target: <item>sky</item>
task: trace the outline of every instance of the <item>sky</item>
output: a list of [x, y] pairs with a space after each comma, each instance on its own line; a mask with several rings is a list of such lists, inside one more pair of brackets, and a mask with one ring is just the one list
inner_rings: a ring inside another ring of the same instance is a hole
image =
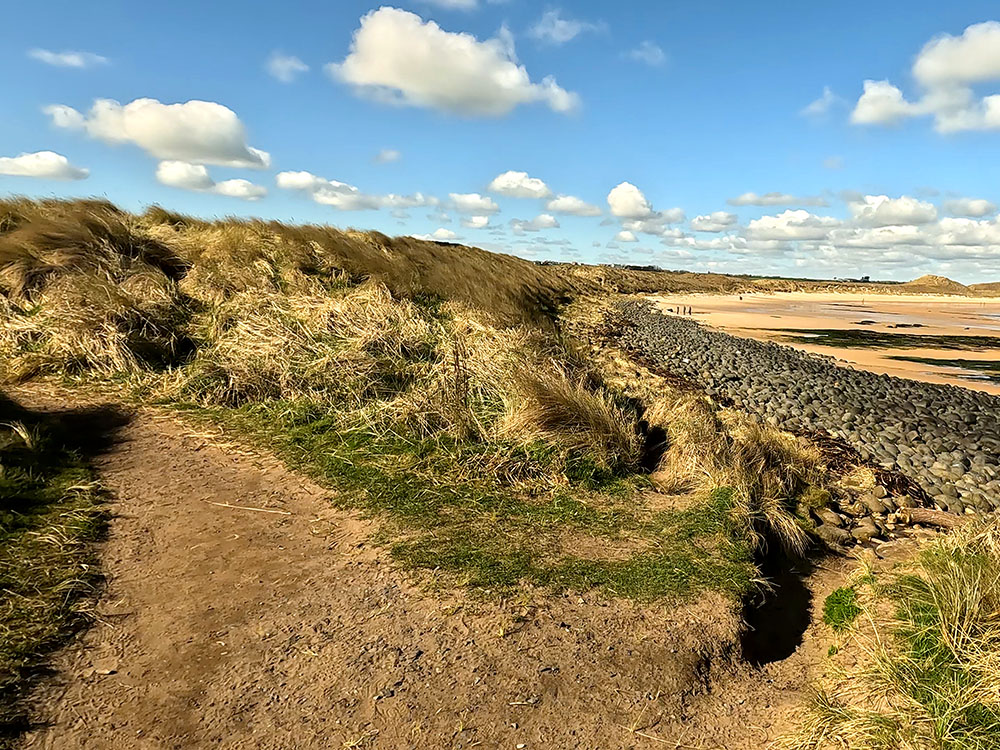
[[538, 260], [656, 265], [664, 268], [809, 277], [860, 277], [905, 280], [930, 272], [971, 282], [1000, 280], [1000, 191], [995, 166], [1000, 150], [1000, 11], [996, 3], [878, 2], [805, 3], [637, 0], [540, 3], [523, 0], [400, 0], [387, 6], [351, 0], [136, 3], [119, 0], [35, 1], [5, 8], [6, 25], [19, 31], [0, 48], [0, 193], [47, 197], [101, 196], [133, 211], [154, 203], [197, 216], [252, 216], [366, 229], [458, 242]]

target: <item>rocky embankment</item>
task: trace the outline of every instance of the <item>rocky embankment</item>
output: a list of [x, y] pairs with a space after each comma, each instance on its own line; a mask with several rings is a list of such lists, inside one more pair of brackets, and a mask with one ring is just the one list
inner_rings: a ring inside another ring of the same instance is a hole
[[[791, 432], [825, 432], [850, 444], [866, 461], [909, 478], [940, 508], [955, 513], [994, 511], [1000, 507], [1000, 397], [953, 386], [930, 384], [840, 367], [827, 357], [808, 354], [780, 344], [740, 338], [706, 328], [692, 320], [661, 314], [645, 302], [631, 301], [620, 306], [616, 313], [622, 344], [669, 371], [699, 384], [713, 398], [729, 402]], [[884, 506], [885, 498], [871, 498]]]

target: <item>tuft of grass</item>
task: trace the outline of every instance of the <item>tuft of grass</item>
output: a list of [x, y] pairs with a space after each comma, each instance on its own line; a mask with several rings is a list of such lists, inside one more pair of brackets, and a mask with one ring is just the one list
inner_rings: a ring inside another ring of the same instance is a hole
[[[34, 420], [30, 415], [17, 414], [19, 420], [0, 427], [0, 748], [14, 747], [27, 718], [24, 700], [34, 676], [50, 652], [63, 644], [88, 621], [87, 606], [99, 581], [95, 545], [104, 530], [105, 520], [100, 493], [87, 466], [76, 456], [61, 447], [46, 423]], [[14, 416], [12, 404], [0, 399], [0, 416]]]
[[852, 587], [840, 587], [833, 592], [825, 599], [823, 610], [823, 621], [838, 633], [848, 630], [862, 611], [857, 602], [857, 591]]
[[687, 395], [653, 405], [644, 416], [652, 424], [662, 424], [667, 434], [668, 446], [654, 475], [655, 481], [666, 491], [694, 490], [703, 494], [719, 487], [732, 487], [735, 506], [748, 532], [755, 536], [759, 548], [769, 538], [774, 539], [792, 554], [803, 555], [808, 543], [808, 533], [796, 513], [798, 498], [820, 480], [819, 455], [813, 448], [802, 445], [792, 436], [760, 423], [747, 415], [721, 410], [704, 397]]
[[509, 414], [503, 430], [516, 435], [548, 438], [567, 448], [591, 455], [612, 470], [634, 470], [637, 466], [641, 447], [635, 415], [617, 405], [606, 391], [589, 387], [557, 367], [544, 370], [521, 370], [513, 375], [513, 389], [520, 401], [518, 408]]
[[824, 748], [926, 748], [936, 750], [995, 750], [1000, 747], [1000, 522], [994, 519], [968, 526], [930, 544], [909, 567], [879, 577], [859, 576], [858, 605], [868, 626], [856, 629], [851, 638], [863, 654], [858, 666], [824, 683], [809, 705], [799, 732], [785, 739], [782, 746], [802, 750]]

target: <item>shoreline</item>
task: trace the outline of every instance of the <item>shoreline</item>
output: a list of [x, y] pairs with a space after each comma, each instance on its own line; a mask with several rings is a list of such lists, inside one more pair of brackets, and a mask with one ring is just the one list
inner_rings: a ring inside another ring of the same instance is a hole
[[[775, 292], [771, 293], [731, 294], [701, 293], [644, 295], [663, 313], [681, 307], [691, 307], [691, 315], [684, 316], [710, 327], [739, 337], [780, 343], [802, 351], [830, 357], [843, 367], [1000, 395], [1000, 383], [982, 379], [983, 372], [955, 367], [954, 360], [1000, 361], [1000, 297], [980, 298], [936, 294], [876, 294], [853, 292]], [[864, 346], [853, 347], [788, 340], [789, 330], [810, 331], [859, 331], [912, 337], [917, 345], [896, 347]], [[956, 349], [919, 345], [919, 338], [936, 336], [996, 338], [996, 346], [983, 349]], [[897, 356], [942, 359], [942, 366], [896, 359]]]

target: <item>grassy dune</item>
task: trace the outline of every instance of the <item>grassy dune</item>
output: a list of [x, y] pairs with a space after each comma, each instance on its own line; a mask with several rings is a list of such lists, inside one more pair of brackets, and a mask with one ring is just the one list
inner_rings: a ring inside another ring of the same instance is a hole
[[[769, 534], [800, 552], [808, 539], [795, 505], [815, 476], [816, 456], [801, 453], [795, 442], [750, 422], [720, 418], [710, 403], [668, 394], [653, 408], [610, 387], [560, 334], [557, 311], [566, 300], [615, 288], [740, 288], [753, 282], [721, 277], [546, 266], [466, 247], [322, 227], [235, 220], [204, 222], [154, 208], [137, 217], [103, 202], [12, 201], [0, 205], [0, 376], [10, 383], [47, 375], [119, 389], [126, 396], [173, 406], [251, 437], [340, 492], [340, 502], [383, 519], [383, 539], [401, 565], [440, 572], [479, 591], [509, 590], [525, 584], [579, 588], [600, 587], [613, 594], [643, 598], [690, 593], [708, 587], [743, 595], [755, 577], [754, 551]], [[668, 509], [649, 499], [653, 472], [686, 500]], [[664, 434], [673, 439], [656, 466]]]

